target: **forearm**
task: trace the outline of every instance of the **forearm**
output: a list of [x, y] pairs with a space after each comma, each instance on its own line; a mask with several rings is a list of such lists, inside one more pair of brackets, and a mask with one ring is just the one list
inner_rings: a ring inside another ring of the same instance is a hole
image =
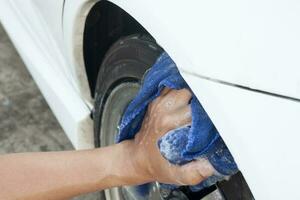
[[214, 170], [207, 160], [197, 160], [181, 166], [171, 164], [163, 158], [157, 146], [157, 142], [163, 135], [169, 131], [187, 124], [191, 123], [190, 106], [191, 93], [187, 90], [181, 90], [177, 91], [166, 88], [162, 91], [161, 96], [152, 102], [149, 106], [140, 130], [133, 140], [125, 141], [109, 147], [99, 149], [80, 151], [15, 154], [0, 156], [0, 199], [29, 199], [33, 200], [38, 199], [67, 199], [81, 194], [123, 185], [135, 185], [154, 181], [158, 181], [164, 183], [182, 185], [192, 185], [197, 184], [213, 174]]
[[127, 148], [130, 144], [126, 142], [120, 144], [104, 148], [91, 150], [79, 151], [39, 153], [30, 153], [5, 155], [0, 157], [0, 199], [67, 199], [74, 196], [85, 193], [122, 185], [140, 184], [149, 181], [146, 177], [140, 174], [136, 169], [132, 160], [128, 159], [128, 154], [133, 152], [126, 152], [131, 150], [131, 148]]

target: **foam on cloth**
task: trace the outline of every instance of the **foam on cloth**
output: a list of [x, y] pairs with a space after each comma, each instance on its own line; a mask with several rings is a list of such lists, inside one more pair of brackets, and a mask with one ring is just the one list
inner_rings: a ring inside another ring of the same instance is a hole
[[[192, 187], [192, 190], [198, 190], [216, 183], [218, 181], [237, 172], [237, 166], [233, 158], [214, 125], [194, 94], [190, 102], [192, 113], [192, 121], [191, 125], [178, 128], [169, 132], [158, 141], [158, 146], [162, 155], [171, 163], [181, 165], [200, 158], [207, 158], [216, 170], [215, 175], [198, 185]], [[187, 84], [181, 76], [175, 64], [167, 53], [163, 53], [152, 67], [147, 73], [144, 79], [142, 86], [137, 95], [128, 106], [122, 118], [120, 125], [119, 133], [117, 137], [117, 142], [133, 138], [140, 128], [149, 103], [159, 96], [164, 87], [175, 89], [189, 88]]]

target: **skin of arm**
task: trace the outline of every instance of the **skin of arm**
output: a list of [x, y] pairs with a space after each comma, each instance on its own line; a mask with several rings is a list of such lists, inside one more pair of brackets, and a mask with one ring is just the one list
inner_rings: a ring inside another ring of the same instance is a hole
[[181, 166], [172, 165], [162, 157], [157, 146], [157, 140], [170, 130], [192, 122], [189, 102], [192, 94], [187, 90], [173, 90], [165, 88], [162, 92], [160, 96], [148, 106], [148, 109], [141, 128], [133, 140], [129, 140], [107, 147], [89, 150], [55, 152], [33, 153], [21, 153], [4, 155], [0, 156], [0, 199], [28, 199], [33, 200], [46, 199], [50, 200], [67, 199], [86, 193], [97, 191], [113, 187], [127, 185], [136, 185], [156, 181], [179, 185], [193, 185], [202, 181], [214, 173], [214, 169], [207, 160], [203, 159], [191, 162], [185, 165]]

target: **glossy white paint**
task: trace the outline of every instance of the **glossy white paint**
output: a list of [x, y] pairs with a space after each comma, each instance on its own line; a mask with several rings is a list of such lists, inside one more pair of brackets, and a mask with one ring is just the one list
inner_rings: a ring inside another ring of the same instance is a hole
[[[262, 0], [199, 1], [193, 0], [188, 2], [165, 0], [166, 1], [111, 0], [129, 13], [145, 27], [171, 56], [213, 120], [233, 154], [254, 193], [255, 199], [300, 199], [297, 189], [297, 170], [300, 166], [300, 160], [296, 158], [299, 151], [298, 145], [300, 129], [296, 122], [300, 117], [300, 103], [226, 85], [201, 78], [206, 77], [227, 82], [296, 98], [300, 98], [300, 48], [299, 1], [293, 0], [281, 1]], [[62, 9], [63, 1], [15, 0], [0, 0], [0, 19], [60, 123], [76, 148], [93, 147], [92, 121], [88, 118], [92, 103], [89, 94], [82, 53], [82, 37], [85, 18], [90, 8], [98, 0], [86, 0], [80, 1], [66, 0], [63, 14]]]
[[71, 84], [76, 80], [72, 78], [68, 62], [65, 58], [64, 54], [59, 50], [58, 45], [54, 38], [48, 25], [41, 16], [34, 2], [27, 0], [17, 0], [11, 1], [7, 0], [5, 1], [0, 1], [0, 16], [1, 22], [4, 26], [33, 77], [58, 120], [71, 141], [76, 148], [89, 148], [93, 146], [93, 135], [91, 131], [90, 115], [90, 111], [85, 103], [81, 98], [75, 84]]
[[183, 70], [219, 80], [293, 97], [300, 99], [300, 77], [299, 73], [300, 59], [300, 11], [300, 1], [294, 0], [281, 1], [277, 0], [231, 0], [227, 1], [217, 0], [205, 1], [193, 0], [188, 2], [167, 0], [157, 2], [134, 0], [129, 1], [117, 0], [110, 0], [122, 7], [139, 21], [148, 30], [176, 61], [178, 65]]
[[64, 0], [47, 1], [39, 0], [18, 0], [14, 0], [16, 4], [22, 6], [18, 3], [27, 3], [25, 4], [31, 3], [36, 9], [40, 16], [40, 19], [43, 19], [49, 30], [48, 34], [52, 34], [51, 35], [56, 42], [56, 44], [61, 52], [63, 53], [64, 51], [63, 39], [62, 30], [63, 29], [62, 24], [62, 20], [63, 8]]
[[76, 79], [76, 84], [79, 89], [81, 94], [90, 108], [94, 105], [90, 95], [90, 91], [85, 70], [83, 54], [83, 36], [85, 21], [87, 15], [91, 8], [98, 0], [77, 1], [70, 1], [66, 1], [65, 4], [63, 22], [63, 29], [64, 45], [66, 49], [66, 55], [72, 69], [73, 78]]
[[297, 172], [300, 168], [299, 149], [299, 138], [300, 128], [299, 124], [300, 114], [300, 103], [251, 91], [217, 83], [194, 76], [186, 73], [181, 73], [199, 99], [218, 129], [237, 162], [251, 189], [256, 199], [300, 199], [298, 188], [300, 176]]

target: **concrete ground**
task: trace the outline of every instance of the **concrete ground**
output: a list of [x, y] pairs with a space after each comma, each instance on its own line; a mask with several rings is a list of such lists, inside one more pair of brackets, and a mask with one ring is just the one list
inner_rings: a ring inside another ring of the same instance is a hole
[[[8, 37], [0, 24], [0, 154], [19, 152], [53, 151], [73, 149], [72, 145], [64, 133], [48, 106], [45, 100], [40, 92]], [[94, 194], [93, 194], [75, 198], [77, 200], [89, 200], [96, 199]]]

